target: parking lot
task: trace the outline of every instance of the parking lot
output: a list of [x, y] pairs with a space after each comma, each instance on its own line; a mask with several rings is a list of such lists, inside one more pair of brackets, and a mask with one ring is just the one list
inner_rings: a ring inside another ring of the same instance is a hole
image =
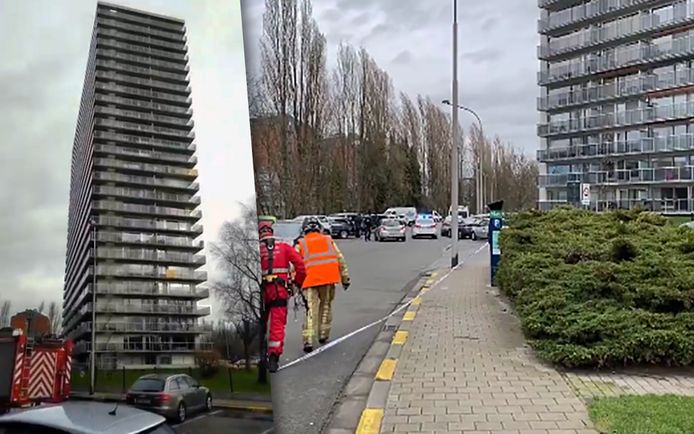
[[193, 417], [181, 424], [172, 425], [177, 434], [195, 434], [204, 433], [208, 434], [223, 433], [230, 433], [267, 434], [274, 433], [272, 415], [268, 415], [251, 413], [244, 413], [228, 410], [218, 409], [206, 414]]

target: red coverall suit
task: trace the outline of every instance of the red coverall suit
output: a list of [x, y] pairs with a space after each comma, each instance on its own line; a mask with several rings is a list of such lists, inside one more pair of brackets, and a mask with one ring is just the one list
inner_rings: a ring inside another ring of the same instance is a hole
[[263, 282], [262, 286], [266, 317], [269, 322], [268, 344], [269, 372], [276, 372], [279, 357], [283, 352], [283, 347], [287, 317], [289, 293], [289, 285], [291, 273], [290, 264], [294, 267], [295, 274], [293, 283], [300, 288], [306, 278], [306, 271], [303, 260], [293, 247], [283, 242], [275, 242], [271, 229], [261, 223], [261, 227], [259, 231], [260, 239], [260, 251], [261, 267]]

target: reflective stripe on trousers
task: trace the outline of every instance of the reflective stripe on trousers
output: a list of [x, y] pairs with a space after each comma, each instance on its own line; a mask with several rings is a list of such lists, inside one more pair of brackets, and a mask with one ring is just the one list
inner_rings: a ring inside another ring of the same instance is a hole
[[331, 331], [332, 315], [332, 305], [335, 295], [335, 285], [324, 285], [315, 287], [308, 288], [304, 291], [309, 307], [309, 311], [305, 318], [303, 332], [303, 338], [304, 344], [313, 345], [317, 333], [319, 339], [328, 339]]

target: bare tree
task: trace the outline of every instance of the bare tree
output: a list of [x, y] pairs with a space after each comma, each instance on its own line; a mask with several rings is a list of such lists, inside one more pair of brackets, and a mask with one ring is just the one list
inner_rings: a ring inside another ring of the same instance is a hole
[[5, 327], [9, 326], [10, 322], [11, 303], [9, 300], [5, 300], [0, 307], [0, 327]]
[[41, 301], [37, 309], [39, 311], [37, 312], [43, 313], [45, 309], [46, 301], [44, 300], [42, 301]]
[[62, 311], [57, 302], [51, 301], [49, 305], [48, 312], [48, 316], [50, 323], [50, 330], [51, 334], [57, 335], [61, 333]]

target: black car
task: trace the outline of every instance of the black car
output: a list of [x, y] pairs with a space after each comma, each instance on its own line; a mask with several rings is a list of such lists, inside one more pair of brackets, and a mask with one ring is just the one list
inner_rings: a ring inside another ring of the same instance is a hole
[[355, 236], [355, 229], [353, 225], [346, 219], [333, 217], [329, 217], [331, 231], [333, 237], [338, 238], [345, 239], [351, 236]]

